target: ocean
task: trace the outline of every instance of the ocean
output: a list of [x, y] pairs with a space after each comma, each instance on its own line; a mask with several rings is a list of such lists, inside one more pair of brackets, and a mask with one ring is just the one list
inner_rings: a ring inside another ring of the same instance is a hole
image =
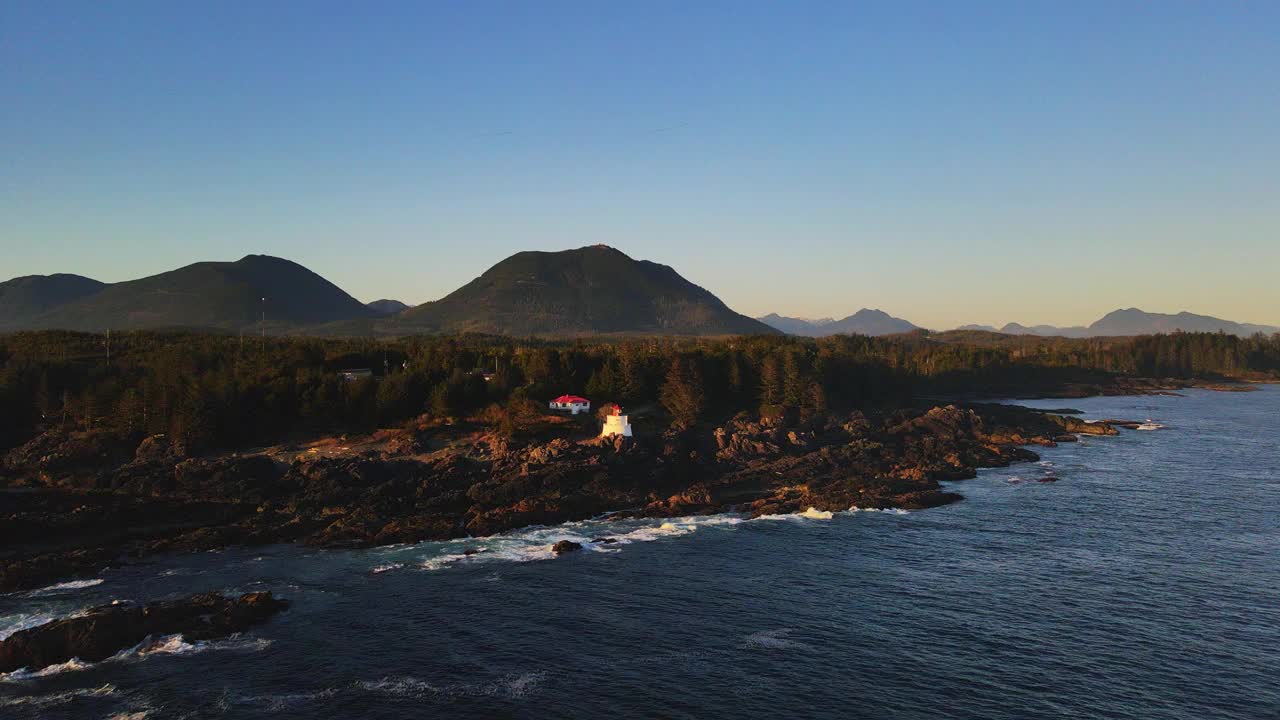
[[[267, 589], [294, 602], [289, 611], [239, 637], [199, 645], [164, 637], [106, 661], [0, 675], [0, 718], [750, 718], [1098, 718], [1147, 720], [1268, 719], [1280, 712], [1280, 385], [1247, 394], [1187, 390], [1184, 397], [1126, 397], [1029, 401], [1039, 407], [1077, 407], [1088, 417], [1156, 418], [1166, 429], [1093, 438], [1042, 450], [1042, 462], [981, 471], [976, 479], [950, 484], [965, 501], [932, 510], [817, 513], [752, 520], [728, 515], [660, 521], [591, 521], [485, 539], [342, 552], [278, 546], [164, 557], [41, 590], [0, 596], [0, 634], [116, 599], [150, 599], [214, 590], [230, 594]], [[546, 549], [553, 540], [619, 539], [556, 558]]]

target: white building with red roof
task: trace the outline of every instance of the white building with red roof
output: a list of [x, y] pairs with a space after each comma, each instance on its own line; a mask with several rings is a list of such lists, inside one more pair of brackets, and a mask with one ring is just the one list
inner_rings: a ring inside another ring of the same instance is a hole
[[574, 395], [563, 395], [553, 400], [549, 403], [549, 409], [557, 411], [567, 411], [575, 415], [584, 412], [590, 412], [590, 402], [588, 399]]

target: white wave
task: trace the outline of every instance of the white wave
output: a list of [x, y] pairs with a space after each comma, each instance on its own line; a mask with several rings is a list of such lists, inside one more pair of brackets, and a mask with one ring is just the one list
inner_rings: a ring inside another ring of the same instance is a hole
[[829, 520], [833, 518], [834, 514], [829, 511], [820, 511], [813, 507], [811, 507], [804, 511], [797, 513], [782, 513], [758, 516], [757, 520], [781, 520], [788, 521], [811, 520]]
[[39, 626], [57, 619], [52, 615], [37, 612], [33, 613], [21, 613], [0, 618], [0, 640], [4, 640], [15, 633], [23, 630]]
[[429, 541], [411, 546], [400, 547], [389, 553], [385, 547], [375, 552], [384, 561], [370, 569], [372, 573], [379, 573], [412, 566], [431, 571], [475, 563], [506, 562], [529, 562], [555, 559], [557, 555], [551, 548], [557, 542], [567, 540], [581, 545], [583, 551], [610, 554], [621, 552], [623, 547], [634, 543], [647, 542], [687, 535], [705, 527], [725, 527], [739, 524], [747, 519], [739, 515], [724, 514], [708, 516], [688, 516], [661, 520], [647, 519], [610, 520], [596, 519], [567, 523], [555, 526], [534, 526], [511, 532], [482, 538], [467, 538], [449, 541]]
[[56, 584], [27, 592], [25, 596], [35, 596], [85, 588], [99, 585], [103, 583], [105, 579], [99, 578], [94, 579], [71, 581]]
[[108, 697], [116, 694], [116, 687], [110, 684], [105, 684], [95, 688], [81, 688], [62, 692], [39, 695], [0, 697], [0, 707], [27, 706], [43, 707], [68, 703], [78, 699], [89, 698]]
[[426, 559], [421, 564], [421, 568], [429, 570], [437, 570], [461, 561], [465, 560], [473, 556], [463, 553], [448, 554]]
[[861, 508], [854, 506], [849, 508], [848, 513], [871, 512], [876, 512], [894, 515], [908, 515], [910, 511], [899, 508]]
[[21, 668], [8, 673], [0, 673], [0, 681], [18, 681], [60, 674], [66, 672], [77, 671], [90, 667], [92, 663], [83, 662], [77, 658], [73, 658], [65, 662], [47, 666], [35, 671], [30, 671], [25, 668]]
[[193, 643], [186, 642], [180, 634], [155, 637], [149, 637], [133, 647], [118, 652], [100, 663], [85, 662], [78, 658], [32, 671], [23, 668], [7, 673], [0, 673], [0, 681], [18, 681], [78, 671], [106, 663], [128, 662], [141, 660], [154, 655], [183, 655], [215, 650], [247, 651], [252, 652], [264, 649], [271, 644], [271, 640], [260, 638], [246, 638], [236, 634], [224, 640], [204, 641]]

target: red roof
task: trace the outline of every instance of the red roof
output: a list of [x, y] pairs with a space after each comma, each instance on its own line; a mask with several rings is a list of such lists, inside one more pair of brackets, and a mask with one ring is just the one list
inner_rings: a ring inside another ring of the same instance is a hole
[[563, 395], [552, 401], [558, 404], [566, 403], [569, 404], [587, 404], [590, 402], [585, 398], [574, 395]]

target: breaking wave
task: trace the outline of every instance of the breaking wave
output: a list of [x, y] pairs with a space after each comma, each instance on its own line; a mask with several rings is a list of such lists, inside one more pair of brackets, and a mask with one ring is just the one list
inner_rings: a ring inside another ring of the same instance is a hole
[[27, 596], [36, 596], [86, 588], [96, 586], [103, 583], [105, 579], [99, 578], [94, 579], [70, 581], [56, 584], [30, 591], [24, 594]]
[[425, 543], [397, 548], [390, 552], [380, 548], [381, 562], [369, 570], [374, 574], [410, 568], [435, 571], [461, 565], [499, 561], [524, 562], [554, 559], [557, 554], [551, 550], [555, 543], [566, 540], [577, 543], [587, 552], [616, 553], [627, 545], [689, 535], [701, 528], [733, 526], [745, 521], [745, 517], [726, 514], [722, 515], [682, 517], [663, 520], [591, 520], [568, 523], [551, 527], [537, 526], [489, 537]]
[[187, 655], [211, 650], [254, 651], [263, 650], [271, 644], [271, 640], [262, 638], [247, 638], [235, 635], [223, 640], [186, 642], [181, 634], [175, 634], [146, 639], [131, 648], [123, 650], [98, 663], [85, 662], [78, 658], [32, 671], [23, 668], [7, 673], [0, 673], [0, 682], [14, 682], [78, 671], [108, 663], [139, 661], [154, 655]]
[[39, 626], [57, 619], [52, 615], [40, 612], [24, 613], [0, 618], [0, 640], [4, 640], [15, 633], [23, 630]]
[[796, 513], [782, 513], [758, 516], [756, 520], [783, 520], [788, 521], [811, 520], [831, 520], [834, 514], [829, 511], [820, 511], [813, 507], [811, 507], [804, 511]]
[[30, 706], [39, 708], [69, 703], [78, 699], [91, 698], [103, 698], [115, 695], [116, 687], [110, 684], [105, 684], [95, 688], [80, 688], [52, 694], [5, 697], [0, 697], [0, 707]]

